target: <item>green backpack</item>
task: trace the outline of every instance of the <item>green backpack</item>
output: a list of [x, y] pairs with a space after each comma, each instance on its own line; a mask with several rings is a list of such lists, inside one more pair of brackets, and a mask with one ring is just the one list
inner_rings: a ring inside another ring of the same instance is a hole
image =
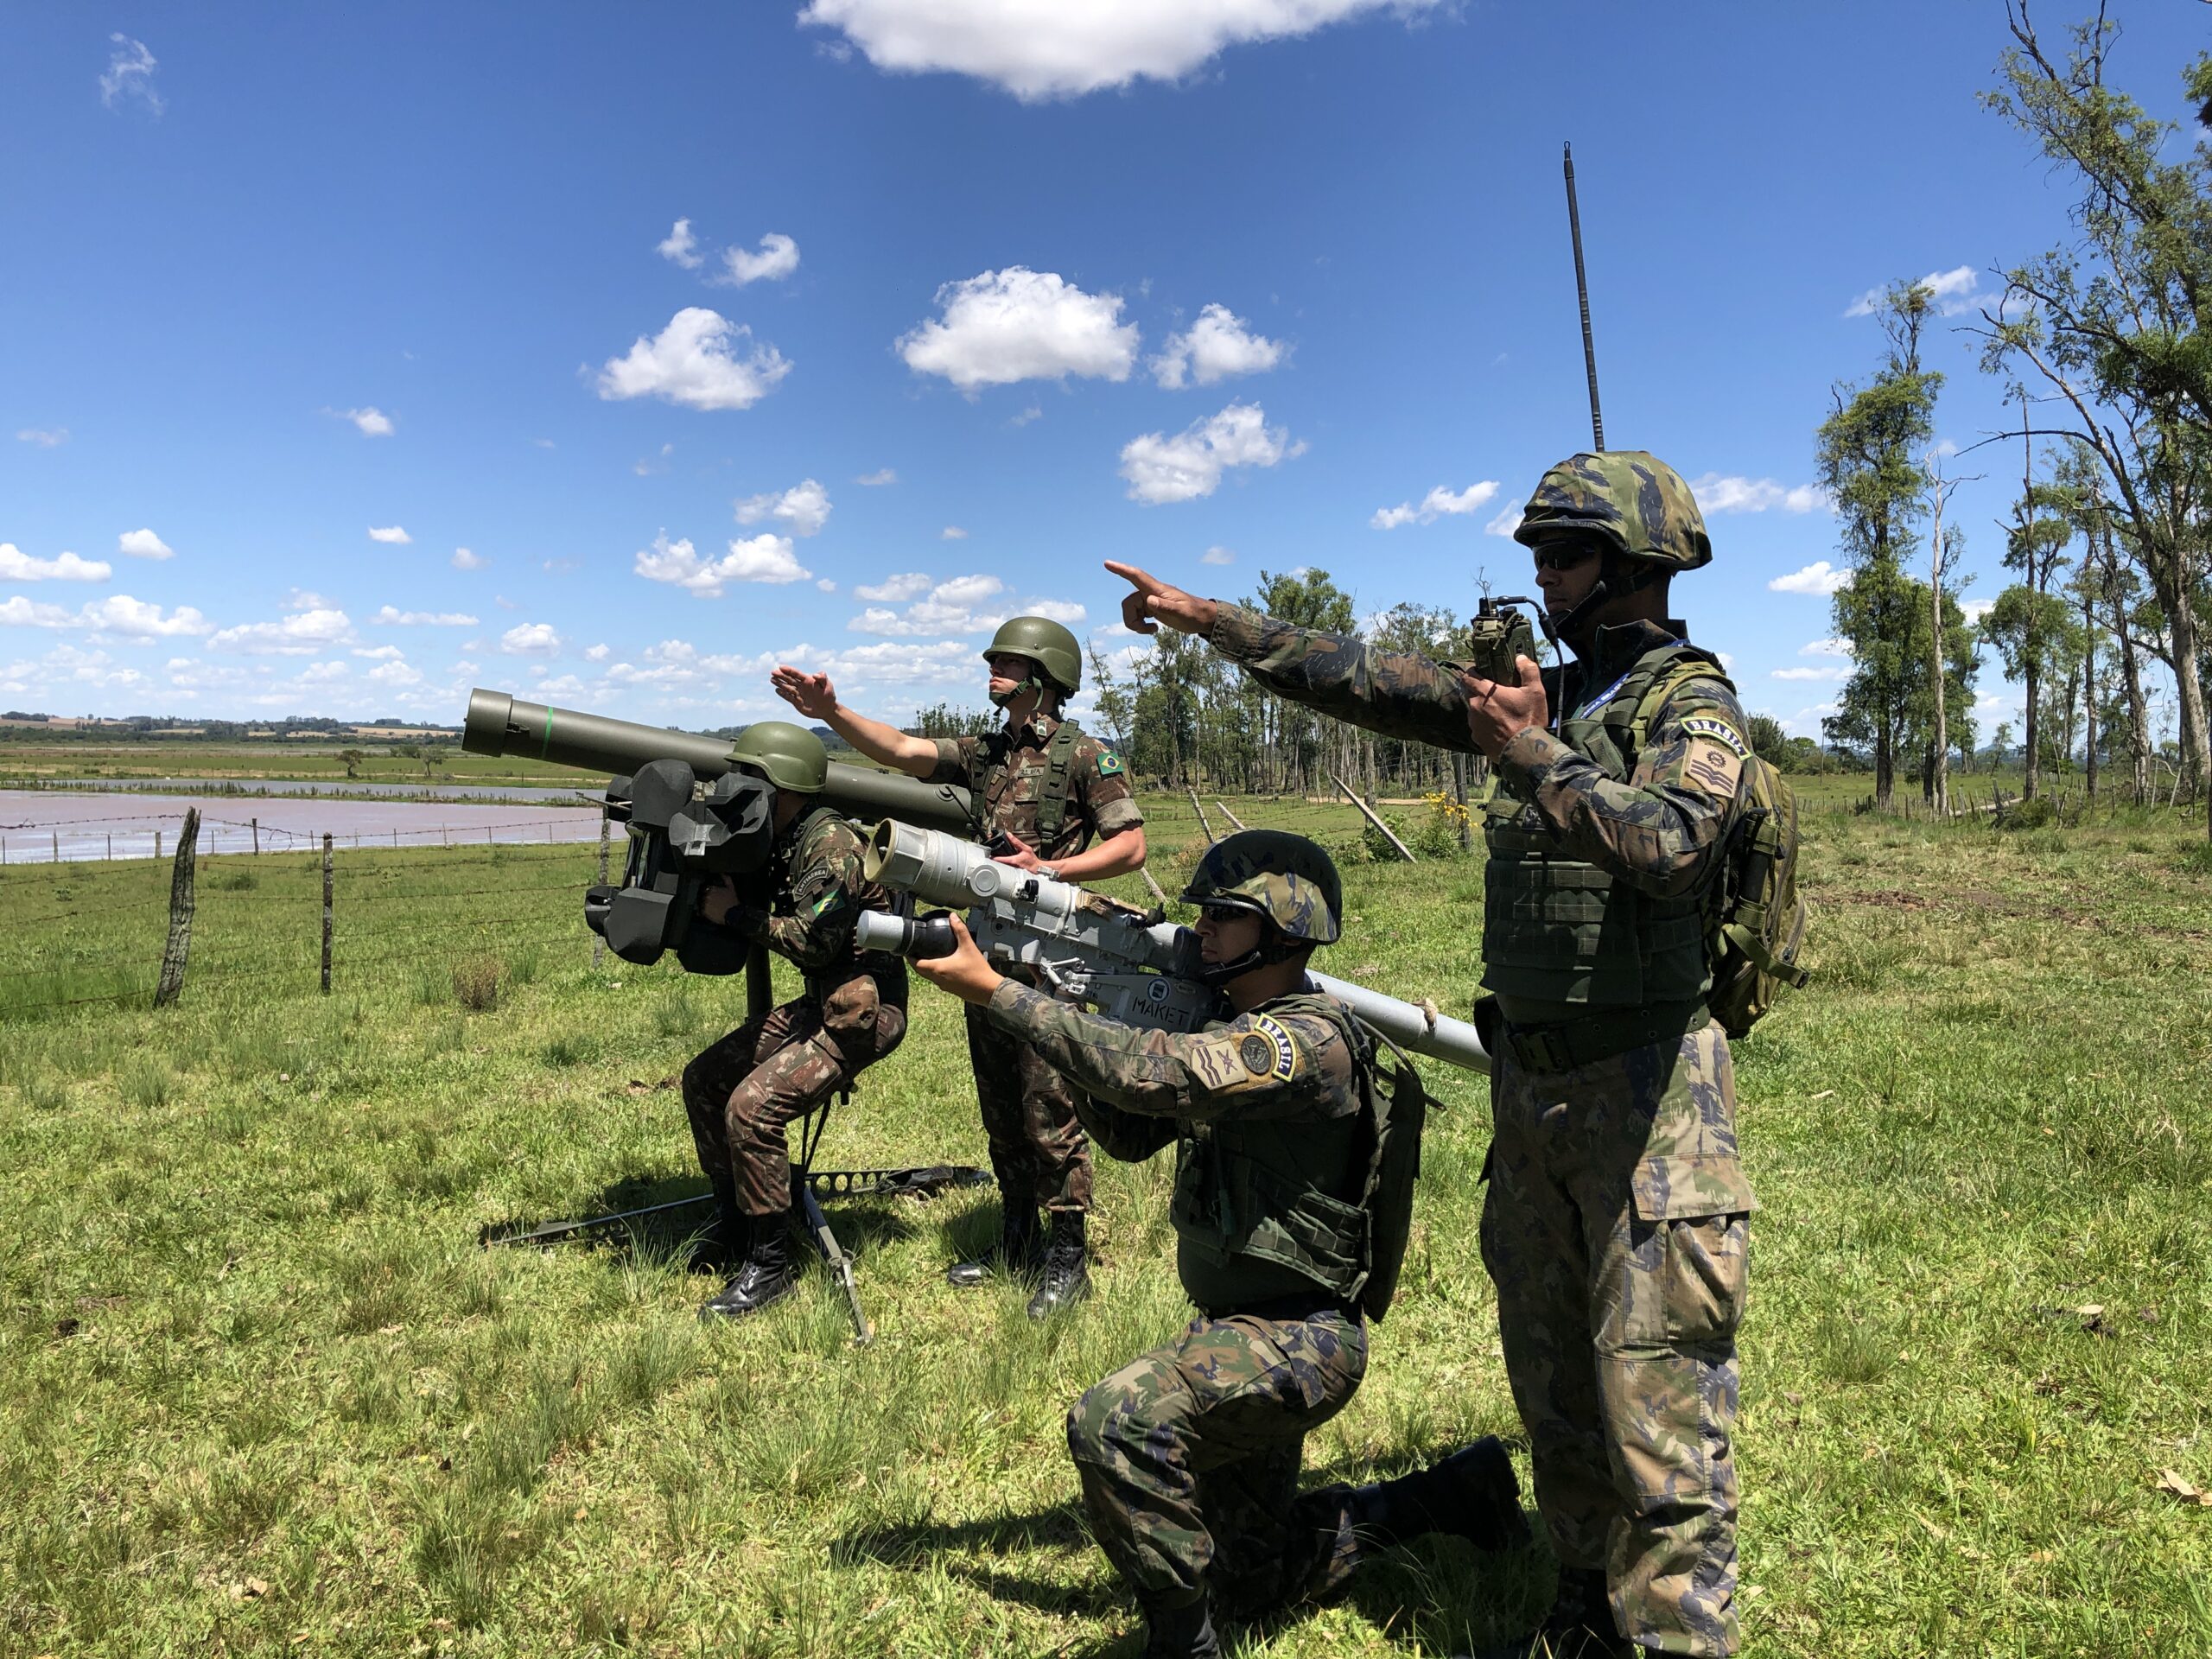
[[[1797, 962], [1810, 914], [1796, 886], [1799, 849], [1798, 812], [1795, 794], [1782, 773], [1754, 753], [1744, 757], [1737, 793], [1741, 810], [1707, 901], [1707, 951], [1713, 982], [1706, 1001], [1712, 1016], [1732, 1039], [1742, 1039], [1773, 1005], [1783, 987], [1803, 988], [1810, 976]], [[1704, 663], [1688, 662], [1659, 677], [1637, 708], [1630, 753], [1638, 753], [1668, 695], [1690, 679], [1720, 677]]]

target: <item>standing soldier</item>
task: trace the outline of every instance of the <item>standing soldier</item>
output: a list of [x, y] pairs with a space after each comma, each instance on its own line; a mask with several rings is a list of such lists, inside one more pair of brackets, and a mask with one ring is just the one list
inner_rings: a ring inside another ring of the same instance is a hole
[[852, 827], [835, 810], [813, 800], [827, 782], [827, 755], [820, 738], [795, 724], [766, 721], [747, 728], [732, 748], [733, 769], [767, 779], [775, 788], [773, 840], [765, 869], [747, 876], [743, 892], [727, 876], [701, 896], [702, 918], [785, 956], [806, 976], [804, 995], [744, 1025], [695, 1058], [683, 1073], [683, 1092], [701, 1165], [711, 1182], [719, 1212], [721, 1254], [735, 1273], [721, 1294], [703, 1305], [702, 1317], [743, 1317], [779, 1300], [794, 1287], [785, 1224], [793, 1199], [785, 1130], [897, 1047], [905, 1032], [907, 983], [903, 962], [882, 952], [855, 954], [854, 931], [861, 910], [891, 908], [887, 894], [861, 877], [862, 843]]
[[[1078, 643], [1065, 626], [1028, 615], [1003, 623], [986, 649], [989, 698], [1005, 715], [1004, 725], [987, 735], [931, 740], [911, 735], [842, 706], [828, 676], [779, 665], [771, 677], [777, 692], [810, 719], [821, 720], [869, 759], [925, 780], [967, 786], [980, 814], [977, 833], [1002, 861], [1071, 881], [1093, 881], [1137, 869], [1147, 857], [1142, 820], [1120, 756], [1059, 715], [1064, 701], [1081, 687]], [[1093, 1179], [1088, 1144], [1068, 1083], [1035, 1052], [970, 1008], [966, 1025], [982, 1115], [1001, 1200], [1001, 1230], [997, 1245], [986, 1260], [952, 1265], [947, 1279], [965, 1288], [988, 1282], [995, 1268], [1025, 1277], [1042, 1273], [1027, 1311], [1036, 1320], [1089, 1294], [1086, 1226]], [[1040, 1205], [1049, 1216], [1049, 1239], [1040, 1234], [1037, 1213]]]
[[[1342, 902], [1337, 873], [1322, 848], [1283, 831], [1243, 830], [1208, 850], [1182, 898], [1198, 906], [1203, 976], [1223, 996], [1216, 1018], [1192, 1034], [1139, 1029], [1074, 1008], [996, 973], [956, 919], [958, 951], [915, 969], [1074, 1077], [1084, 1123], [1110, 1155], [1137, 1161], [1175, 1143], [1179, 1162], [1172, 1211], [1182, 1285], [1200, 1313], [1179, 1338], [1142, 1356], [1087, 1391], [1068, 1416], [1069, 1443], [1093, 1533], [1145, 1611], [1147, 1659], [1218, 1655], [1212, 1610], [1248, 1616], [1340, 1589], [1364, 1554], [1433, 1531], [1448, 1531], [1496, 1550], [1527, 1537], [1508, 1454], [1487, 1437], [1427, 1470], [1382, 1484], [1297, 1493], [1304, 1438], [1346, 1406], [1365, 1375], [1368, 1316], [1383, 1313], [1410, 1218], [1412, 1131], [1391, 1135], [1371, 1039], [1339, 1003], [1307, 988], [1305, 968], [1313, 950], [1338, 938]], [[1421, 1086], [1408, 1067], [1390, 1097]]]
[[1576, 658], [1561, 671], [1521, 658], [1519, 683], [1495, 683], [1417, 655], [1387, 652], [1179, 591], [1128, 565], [1108, 565], [1135, 585], [1123, 607], [1130, 626], [1198, 632], [1276, 693], [1376, 731], [1491, 758], [1498, 791], [1485, 807], [1484, 1000], [1476, 1007], [1492, 1052], [1494, 1129], [1481, 1243], [1497, 1289], [1504, 1362], [1533, 1449], [1534, 1487], [1561, 1571], [1555, 1605], [1523, 1651], [1592, 1656], [1734, 1653], [1737, 1485], [1731, 1447], [1751, 1193], [1738, 1164], [1732, 1071], [1724, 1033], [1708, 1019], [1704, 906], [1734, 826], [1747, 723], [1721, 666], [1667, 612], [1671, 575], [1708, 563], [1711, 545], [1690, 489], [1675, 471], [1646, 453], [1580, 454], [1546, 473], [1514, 534], [1533, 551], [1546, 613]]

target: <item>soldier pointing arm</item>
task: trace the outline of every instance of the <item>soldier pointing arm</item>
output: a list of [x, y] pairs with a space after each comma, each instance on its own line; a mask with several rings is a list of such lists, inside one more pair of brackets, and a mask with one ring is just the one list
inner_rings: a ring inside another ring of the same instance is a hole
[[[1006, 716], [1001, 728], [982, 736], [922, 739], [855, 713], [838, 702], [829, 677], [779, 665], [771, 677], [777, 692], [810, 718], [823, 721], [862, 753], [917, 778], [967, 786], [979, 810], [976, 831], [1004, 861], [1072, 881], [1096, 880], [1139, 868], [1147, 858], [1143, 820], [1121, 756], [1060, 714], [1065, 700], [1081, 688], [1081, 648], [1066, 627], [1043, 617], [1017, 617], [1001, 626], [985, 651], [990, 700]], [[1093, 1181], [1089, 1148], [1069, 1085], [1036, 1052], [970, 1009], [967, 1030], [979, 1103], [1002, 1203], [998, 1246], [984, 1261], [953, 1264], [947, 1278], [962, 1288], [985, 1284], [998, 1268], [1039, 1280], [1028, 1312], [1038, 1319], [1088, 1294], [1087, 1220]], [[1038, 1227], [1040, 1205], [1049, 1217], [1049, 1236]]]
[[1671, 467], [1641, 451], [1574, 455], [1544, 474], [1514, 535], [1532, 551], [1547, 615], [1574, 660], [1548, 671], [1522, 658], [1516, 684], [1186, 594], [1130, 565], [1108, 565], [1133, 584], [1123, 610], [1130, 627], [1197, 632], [1276, 694], [1386, 734], [1488, 756], [1497, 787], [1486, 806], [1481, 1021], [1489, 1030], [1495, 1125], [1481, 1236], [1496, 1287], [1506, 1367], [1532, 1447], [1535, 1490], [1562, 1576], [1543, 1628], [1512, 1652], [1733, 1654], [1737, 1489], [1732, 1444], [1751, 1192], [1738, 1164], [1732, 1073], [1725, 1036], [1709, 1017], [1706, 902], [1736, 820], [1747, 723], [1720, 664], [1668, 614], [1671, 575], [1709, 563], [1712, 548], [1691, 490]]

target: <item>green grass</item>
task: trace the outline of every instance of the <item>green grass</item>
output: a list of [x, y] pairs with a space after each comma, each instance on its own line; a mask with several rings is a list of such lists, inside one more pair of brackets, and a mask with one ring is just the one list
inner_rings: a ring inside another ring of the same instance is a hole
[[[15, 1205], [0, 1255], [0, 1655], [176, 1653], [1135, 1654], [1135, 1613], [1084, 1532], [1060, 1421], [1078, 1391], [1181, 1321], [1160, 1166], [1101, 1168], [1096, 1301], [1039, 1332], [1013, 1291], [960, 1297], [938, 1270], [994, 1230], [992, 1198], [833, 1203], [880, 1339], [855, 1351], [840, 1301], [810, 1262], [801, 1294], [743, 1328], [702, 1330], [677, 1238], [547, 1254], [479, 1249], [479, 1230], [686, 1192], [697, 1185], [673, 1073], [742, 1012], [739, 983], [591, 961], [575, 912], [589, 848], [341, 855], [334, 995], [317, 994], [320, 877], [300, 855], [205, 861], [192, 972], [178, 1008], [150, 1011], [168, 874], [152, 864], [11, 868], [0, 875], [0, 1154]], [[1806, 822], [1815, 980], [1737, 1050], [1747, 1166], [1759, 1193], [1740, 1432], [1745, 1635], [1751, 1655], [2202, 1655], [2212, 1636], [2212, 1516], [2155, 1490], [2162, 1469], [2212, 1487], [2206, 1220], [2212, 1212], [2212, 882], [2196, 826], [2162, 815], [2020, 834], [1854, 816], [1822, 796]], [[1391, 1472], [1484, 1431], [1517, 1436], [1473, 1237], [1486, 1127], [1480, 1082], [1431, 1067], [1440, 1091], [1402, 1304], [1376, 1334], [1367, 1388], [1308, 1447], [1313, 1479]], [[1245, 1634], [1252, 1655], [1452, 1652], [1532, 1618], [1549, 1591], [1540, 1554], [1491, 1564], [1440, 1543], [1386, 1558], [1343, 1604]], [[956, 1007], [918, 985], [912, 1036], [829, 1128], [826, 1165], [984, 1160]], [[1471, 986], [1478, 866], [1349, 868], [1351, 936], [1325, 965], [1393, 991], [1463, 1005]], [[1198, 836], [1183, 801], [1148, 801], [1159, 880], [1177, 888]], [[1242, 818], [1357, 842], [1349, 809], [1230, 800]], [[495, 1003], [465, 1010], [454, 970], [486, 957], [499, 964]]]

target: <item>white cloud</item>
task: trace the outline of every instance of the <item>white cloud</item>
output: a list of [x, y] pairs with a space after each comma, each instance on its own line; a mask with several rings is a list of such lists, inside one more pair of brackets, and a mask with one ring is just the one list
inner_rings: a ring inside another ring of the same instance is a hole
[[1417, 506], [1408, 504], [1377, 511], [1370, 519], [1371, 528], [1390, 530], [1408, 523], [1430, 524], [1441, 515], [1471, 515], [1493, 498], [1500, 486], [1496, 480], [1482, 480], [1456, 493], [1440, 485], [1432, 488]]
[[696, 243], [689, 217], [677, 219], [669, 235], [657, 245], [656, 251], [662, 257], [686, 269], [697, 269], [702, 262], [702, 257], [696, 251]]
[[399, 646], [387, 644], [372, 647], [354, 646], [351, 653], [354, 658], [372, 661], [388, 661], [402, 659], [404, 654]]
[[1084, 621], [1088, 616], [1086, 607], [1079, 603], [1044, 599], [1031, 599], [1021, 607], [1021, 614], [1040, 616], [1071, 627]]
[[449, 563], [454, 569], [464, 570], [474, 570], [483, 569], [489, 562], [487, 558], [476, 553], [466, 547], [456, 547]]
[[927, 592], [932, 584], [932, 579], [924, 573], [908, 572], [892, 575], [880, 583], [856, 586], [855, 594], [864, 601], [893, 603], [902, 603], [918, 597]]
[[126, 556], [154, 560], [165, 560], [172, 556], [174, 550], [149, 528], [122, 533], [118, 538], [118, 551]]
[[0, 542], [0, 580], [29, 582], [49, 581], [100, 582], [111, 578], [113, 568], [105, 562], [85, 560], [73, 552], [65, 550], [54, 559], [41, 559], [24, 555], [12, 543]]
[[825, 577], [817, 579], [815, 584], [818, 591], [827, 594], [836, 592], [838, 584], [835, 580]]
[[478, 619], [473, 615], [457, 613], [402, 612], [387, 603], [369, 619], [372, 625], [392, 626], [474, 626], [478, 625]]
[[411, 686], [421, 683], [423, 677], [419, 671], [403, 660], [397, 658], [383, 662], [367, 672], [365, 678], [379, 686], [394, 688]]
[[689, 307], [678, 311], [658, 337], [639, 337], [626, 356], [607, 361], [597, 380], [597, 392], [603, 400], [621, 400], [648, 396], [699, 410], [743, 410], [766, 396], [792, 366], [772, 345], [742, 348], [751, 332], [708, 308]]
[[1044, 413], [1041, 405], [1033, 404], [1027, 407], [1008, 420], [1007, 423], [1010, 427], [1020, 429], [1042, 418]]
[[1292, 443], [1284, 427], [1267, 428], [1263, 410], [1257, 405], [1231, 404], [1213, 416], [1195, 423], [1172, 438], [1156, 431], [1132, 440], [1122, 449], [1120, 475], [1128, 482], [1128, 498], [1153, 505], [1187, 500], [1211, 495], [1225, 469], [1249, 466], [1270, 467], [1304, 451], [1303, 442]]
[[52, 429], [24, 429], [17, 430], [15, 435], [18, 441], [45, 448], [57, 447], [67, 442], [69, 434], [67, 428]]
[[1849, 658], [1856, 655], [1849, 641], [1838, 636], [1809, 642], [1800, 647], [1797, 654], [1802, 657], [1821, 656]]
[[741, 286], [760, 280], [779, 280], [791, 275], [799, 266], [800, 257], [797, 243], [788, 235], [772, 232], [763, 235], [757, 254], [734, 247], [725, 250], [723, 256], [724, 273], [714, 280], [718, 285]]
[[15, 595], [0, 603], [0, 626], [65, 628], [78, 625], [78, 617], [63, 606], [32, 601], [21, 595]]
[[1127, 378], [1135, 360], [1139, 340], [1138, 326], [1118, 321], [1123, 302], [1118, 296], [1087, 294], [1054, 274], [1014, 266], [940, 287], [936, 296], [942, 314], [900, 336], [894, 346], [912, 372], [943, 376], [963, 391], [1028, 379], [1064, 379], [1071, 374], [1118, 382]]
[[499, 648], [503, 652], [513, 655], [549, 657], [558, 652], [564, 641], [551, 625], [543, 623], [520, 624], [502, 634]]
[[158, 61], [142, 42], [117, 32], [110, 37], [114, 48], [108, 70], [98, 78], [104, 105], [111, 109], [135, 97], [142, 100], [156, 117], [165, 110], [165, 103], [152, 84]]
[[[1973, 266], [1961, 265], [1946, 271], [1930, 272], [1913, 285], [1926, 291], [1941, 315], [1955, 316], [1976, 307], [1979, 274]], [[1843, 315], [1853, 318], [1872, 315], [1883, 301], [1887, 285], [1868, 289], [1854, 299]]]
[[1723, 476], [1709, 472], [1691, 482], [1690, 487], [1700, 510], [1707, 515], [1740, 512], [1762, 512], [1777, 508], [1794, 514], [1827, 509], [1831, 504], [1826, 491], [1815, 483], [1788, 487], [1771, 479], [1752, 480], [1740, 476]]
[[1819, 667], [1806, 666], [1779, 669], [1771, 671], [1771, 677], [1779, 680], [1795, 682], [1839, 682], [1848, 678], [1853, 670], [1844, 667]]
[[880, 71], [903, 73], [947, 71], [989, 81], [1025, 101], [1074, 96], [1125, 85], [1140, 78], [1179, 81], [1228, 47], [1307, 35], [1326, 25], [1388, 8], [1403, 16], [1427, 12], [1442, 0], [810, 0], [798, 17], [801, 24], [840, 31], [838, 45], [856, 48]]
[[899, 480], [895, 470], [887, 467], [871, 473], [856, 477], [854, 480], [855, 484], [866, 487], [880, 487], [895, 484]]
[[948, 524], [940, 531], [940, 539], [949, 541], [964, 540], [968, 538], [969, 533], [963, 527]]
[[[216, 632], [208, 641], [210, 648], [238, 651], [250, 654], [311, 655], [335, 646], [352, 644], [356, 637], [349, 617], [345, 612], [318, 601], [308, 608], [295, 610], [277, 622], [242, 625]], [[302, 595], [308, 600], [316, 600], [315, 595]]]
[[1834, 594], [1850, 582], [1850, 571], [1833, 568], [1827, 560], [1821, 560], [1796, 571], [1770, 580], [1767, 585], [1769, 591], [1821, 596]]
[[306, 665], [296, 677], [296, 683], [304, 685], [313, 685], [338, 680], [349, 677], [351, 672], [350, 665], [341, 661], [327, 661]]
[[1208, 565], [1221, 566], [1230, 565], [1235, 562], [1236, 556], [1233, 551], [1224, 546], [1216, 545], [1208, 548], [1201, 556], [1201, 563]]
[[582, 654], [588, 661], [595, 663], [604, 661], [610, 654], [610, 647], [603, 643], [594, 645], [585, 649]]
[[772, 518], [785, 522], [798, 537], [812, 537], [823, 527], [833, 508], [824, 486], [810, 477], [785, 491], [755, 495], [735, 503], [735, 518], [741, 524], [750, 524]]
[[[931, 587], [926, 599], [918, 599], [901, 613], [874, 604], [847, 624], [852, 631], [903, 638], [970, 633], [998, 626], [1011, 612], [1004, 606], [981, 612], [976, 607], [1004, 592], [1004, 583], [995, 576], [980, 573], [957, 577]], [[911, 584], [927, 579], [903, 575], [879, 587], [855, 590], [864, 599], [912, 597], [920, 591]], [[1046, 608], [1033, 607], [1033, 614], [1048, 614]]]
[[1996, 601], [1989, 599], [1970, 599], [1959, 601], [1963, 619], [1968, 625], [1978, 625], [1993, 607]]
[[213, 625], [194, 607], [181, 606], [165, 614], [162, 606], [141, 601], [129, 595], [117, 595], [86, 605], [80, 614], [80, 624], [99, 632], [140, 639], [204, 635], [211, 632]]
[[955, 578], [936, 586], [930, 594], [931, 600], [942, 604], [963, 607], [970, 606], [1004, 591], [1004, 583], [995, 576], [980, 573]]
[[634, 557], [633, 572], [646, 579], [677, 586], [701, 597], [719, 597], [725, 585], [732, 582], [781, 584], [808, 579], [812, 574], [797, 563], [791, 538], [766, 532], [746, 541], [730, 541], [726, 556], [712, 560], [702, 559], [688, 537], [671, 542], [664, 532], [658, 536], [651, 550], [640, 550]]
[[372, 405], [356, 409], [325, 410], [335, 417], [353, 422], [362, 435], [368, 436], [391, 436], [395, 430], [395, 424], [392, 419]]
[[1276, 366], [1286, 353], [1284, 345], [1248, 330], [1247, 324], [1220, 303], [1207, 304], [1187, 331], [1169, 336], [1161, 353], [1149, 363], [1158, 385], [1166, 389], [1181, 389], [1188, 380], [1198, 385], [1210, 385], [1229, 377], [1266, 372]]
[[380, 543], [399, 545], [411, 544], [411, 537], [403, 526], [392, 525], [385, 527], [370, 527], [367, 533], [372, 541]]

